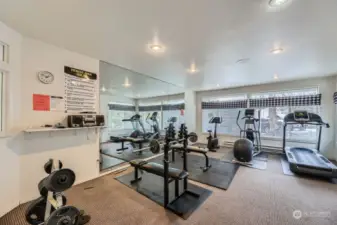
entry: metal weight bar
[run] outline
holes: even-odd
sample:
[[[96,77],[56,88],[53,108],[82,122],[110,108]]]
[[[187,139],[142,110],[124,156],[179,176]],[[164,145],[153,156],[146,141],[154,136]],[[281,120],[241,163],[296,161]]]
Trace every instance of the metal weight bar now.
[[[154,154],[158,154],[159,153],[162,146],[164,146],[164,144],[159,142],[158,140],[151,140],[148,147],[143,148],[139,149],[133,151],[133,153],[144,151],[150,151]],[[192,132],[188,134],[188,140],[193,143],[197,142],[198,138],[197,134],[194,132]],[[170,146],[172,144],[178,143],[185,140],[184,138],[182,139],[180,139],[169,142]]]

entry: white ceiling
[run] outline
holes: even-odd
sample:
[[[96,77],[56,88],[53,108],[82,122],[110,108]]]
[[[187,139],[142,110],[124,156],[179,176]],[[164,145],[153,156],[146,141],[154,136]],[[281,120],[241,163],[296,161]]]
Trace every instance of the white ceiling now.
[[[337,31],[336,27],[337,15],[337,0],[295,0],[281,9],[271,9],[268,5],[268,0],[134,0],[59,0],[55,1],[37,0],[0,0],[0,20],[29,36],[139,72],[169,82],[188,88],[199,89],[209,89],[217,86],[226,87],[273,82],[275,72],[280,80],[288,80],[301,78],[337,74]],[[154,39],[155,34],[166,48],[166,52],[158,55],[149,54],[145,46]],[[185,73],[191,61],[195,61],[201,72],[193,75]],[[285,49],[282,54],[274,55],[269,52],[274,47],[281,47]],[[248,62],[239,65],[235,62],[242,58],[251,58]]]

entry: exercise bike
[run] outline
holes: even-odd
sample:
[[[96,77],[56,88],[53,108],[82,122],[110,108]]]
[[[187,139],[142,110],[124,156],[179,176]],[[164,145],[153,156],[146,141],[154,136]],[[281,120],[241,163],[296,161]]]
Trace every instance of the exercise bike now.
[[[209,134],[209,136],[207,138],[208,142],[207,147],[209,151],[215,152],[220,148],[219,143],[219,141],[217,135],[217,125],[222,123],[222,118],[218,117],[212,117],[209,122],[209,124],[214,124],[214,136],[212,136],[212,130],[208,130]]]

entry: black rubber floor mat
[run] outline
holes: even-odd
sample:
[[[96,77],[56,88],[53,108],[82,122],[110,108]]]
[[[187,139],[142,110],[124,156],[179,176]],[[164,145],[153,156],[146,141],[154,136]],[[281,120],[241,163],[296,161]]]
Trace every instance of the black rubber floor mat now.
[[[138,173],[142,176],[142,180],[136,183],[132,184],[130,182],[134,177],[134,171],[116,178],[115,179],[129,187],[135,190],[139,193],[143,195],[162,206],[163,206],[164,195],[163,191],[164,189],[163,178],[159,176],[144,172],[145,173]],[[188,190],[199,194],[201,197],[193,197],[192,195],[181,195],[182,197],[170,204],[168,208],[174,212],[178,211],[183,212],[176,215],[183,217],[182,218],[186,219],[205,202],[208,197],[212,194],[212,191],[189,183],[188,186]],[[175,189],[174,182],[169,183],[169,200],[171,203],[175,198]],[[182,194],[183,186],[183,181],[180,181],[180,193]]]
[[[130,150],[130,148],[126,150],[119,152],[115,150],[117,149],[111,148],[102,148],[101,151],[104,154],[122,160],[129,162],[132,160],[139,159],[146,159],[155,156],[152,152],[148,151],[143,151],[142,153],[136,152],[138,153],[133,153],[131,148]]]
[[[211,167],[208,171],[205,172],[200,168],[205,166],[205,158],[206,157],[192,154],[188,154],[187,160],[187,166],[189,174],[189,179],[205,184],[222,189],[227,190],[229,187],[239,167],[239,165],[219,160],[220,159],[209,158],[209,160]],[[183,160],[180,154],[176,153],[175,162],[171,162],[171,167],[183,169]],[[158,158],[150,160],[151,161],[159,163],[162,163],[162,157],[158,157]]]

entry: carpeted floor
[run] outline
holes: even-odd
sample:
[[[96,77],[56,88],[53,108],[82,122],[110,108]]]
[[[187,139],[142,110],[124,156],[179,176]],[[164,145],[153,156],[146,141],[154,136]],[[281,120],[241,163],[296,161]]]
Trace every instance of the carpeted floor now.
[[[188,220],[183,220],[171,212],[167,211],[157,204],[115,180],[112,174],[78,185],[67,191],[68,203],[83,209],[93,217],[90,225],[132,224],[145,225],[184,224],[203,225],[207,224],[214,225],[311,225],[337,225],[337,186],[326,182],[305,179],[284,175],[279,158],[270,154],[267,170],[257,170],[244,167],[240,167],[232,183],[227,191],[192,182],[193,183],[208,188],[214,192],[201,207],[194,212]],[[19,207],[0,219],[0,225],[24,225],[24,211],[26,204]],[[293,217],[294,210],[301,210],[302,218],[298,220]]]

